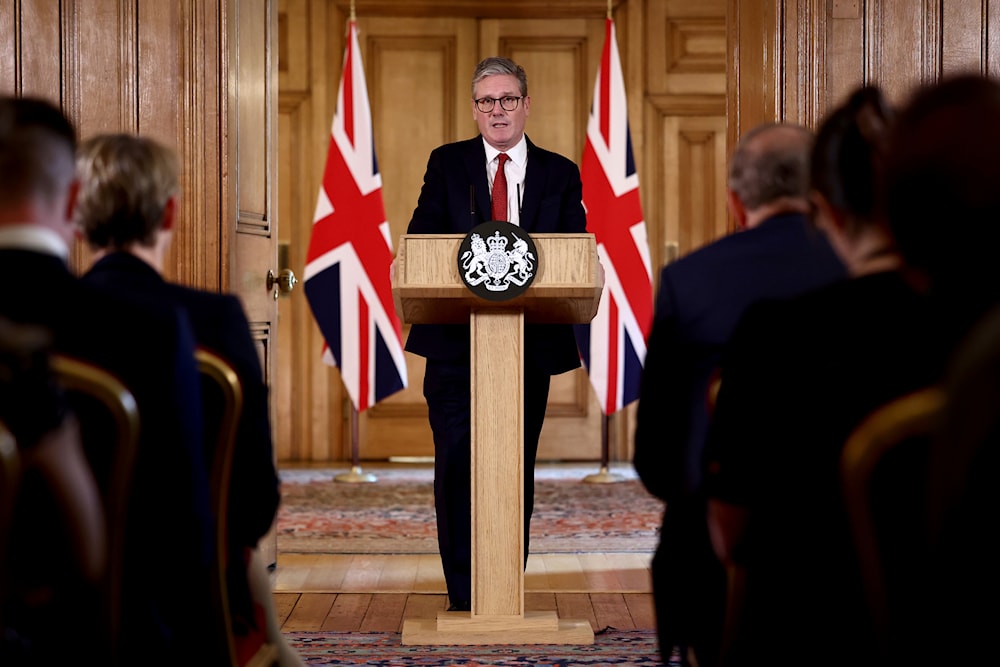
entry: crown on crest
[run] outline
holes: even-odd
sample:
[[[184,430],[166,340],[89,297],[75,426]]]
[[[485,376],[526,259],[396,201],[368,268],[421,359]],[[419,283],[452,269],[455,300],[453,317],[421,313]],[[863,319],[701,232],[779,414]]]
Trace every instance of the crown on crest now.
[[[487,244],[488,242],[490,252],[503,252],[506,248],[509,240],[505,237],[501,236],[499,231],[495,231],[493,235],[487,239]]]

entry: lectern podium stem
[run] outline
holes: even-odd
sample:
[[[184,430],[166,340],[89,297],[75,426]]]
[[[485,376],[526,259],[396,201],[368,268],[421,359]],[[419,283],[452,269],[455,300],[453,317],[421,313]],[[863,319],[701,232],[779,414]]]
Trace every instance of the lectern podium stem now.
[[[410,618],[403,623],[403,645],[558,644],[592,644],[595,638],[589,620],[559,618],[556,612],[524,610],[525,525],[524,508],[525,475],[524,448],[524,322],[574,323],[591,321],[597,311],[602,287],[594,237],[590,234],[541,234],[533,237],[538,251],[538,274],[522,296],[504,302],[492,302],[475,295],[461,282],[456,259],[462,235],[404,235],[400,241],[392,293],[403,322],[470,323],[471,451],[471,612],[439,612],[435,619]]]
[[[472,615],[523,616],[524,608],[523,571],[524,563],[524,502],[523,397],[524,393],[523,348],[524,317],[522,311],[476,310],[470,317],[472,346],[471,386],[472,424],[471,452],[472,490]]]

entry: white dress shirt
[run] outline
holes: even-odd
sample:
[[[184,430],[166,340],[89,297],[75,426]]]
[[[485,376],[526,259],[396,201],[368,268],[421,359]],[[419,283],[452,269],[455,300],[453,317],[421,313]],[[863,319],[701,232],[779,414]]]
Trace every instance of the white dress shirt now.
[[[509,158],[505,165],[505,173],[507,181],[508,205],[508,221],[519,227],[521,203],[523,196],[527,157],[527,146],[525,138],[522,134],[520,141],[509,150],[505,151]],[[498,166],[497,156],[501,153],[483,139],[486,152],[488,181],[491,191]]]

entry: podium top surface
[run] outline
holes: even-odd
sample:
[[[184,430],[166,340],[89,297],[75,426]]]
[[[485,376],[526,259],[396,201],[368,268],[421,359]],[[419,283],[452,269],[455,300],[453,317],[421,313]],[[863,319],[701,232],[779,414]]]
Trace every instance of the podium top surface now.
[[[465,236],[461,234],[405,234],[400,237],[392,279],[392,292],[397,313],[404,323],[468,323],[469,314],[476,309],[522,309],[527,322],[552,323],[587,323],[597,314],[603,285],[594,234],[532,234],[531,238],[538,252],[537,269],[534,280],[523,294],[505,301],[492,301],[479,297],[465,285],[458,271],[457,258],[460,246]]]

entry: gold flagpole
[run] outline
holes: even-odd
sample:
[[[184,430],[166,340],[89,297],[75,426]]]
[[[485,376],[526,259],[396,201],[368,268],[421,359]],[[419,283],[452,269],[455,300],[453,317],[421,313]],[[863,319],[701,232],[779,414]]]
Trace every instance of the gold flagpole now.
[[[609,472],[609,429],[610,417],[605,414],[602,417],[602,442],[601,463],[599,472],[587,475],[583,479],[584,482],[591,483],[611,483],[623,481],[624,477],[614,473]]]
[[[377,477],[370,473],[363,472],[359,461],[359,442],[358,413],[352,402],[350,403],[351,415],[351,435],[352,457],[352,467],[350,471],[333,477],[336,482],[358,483],[367,483],[377,481]]]

